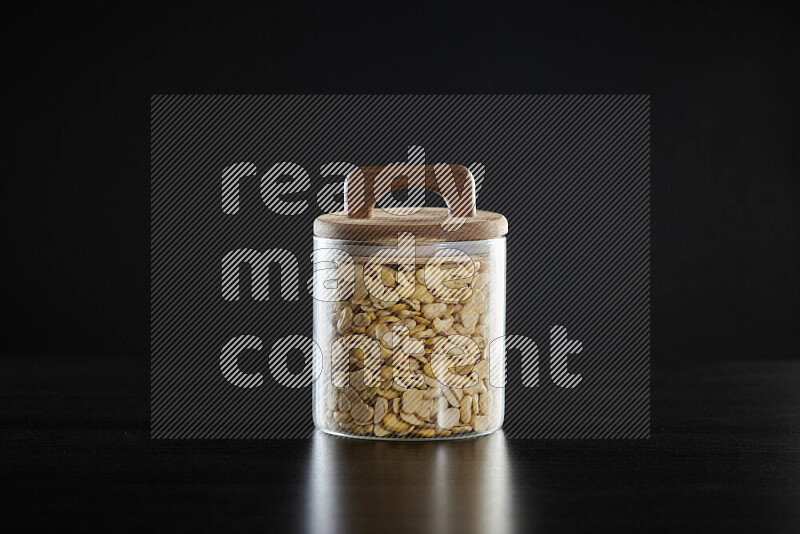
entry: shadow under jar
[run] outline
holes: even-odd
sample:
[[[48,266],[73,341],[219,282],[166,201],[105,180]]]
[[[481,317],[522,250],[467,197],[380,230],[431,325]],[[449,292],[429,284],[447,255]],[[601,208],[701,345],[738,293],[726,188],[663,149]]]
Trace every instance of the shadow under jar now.
[[[343,436],[377,439],[430,440],[475,437],[500,429],[504,413],[505,327],[506,219],[500,214],[475,209],[475,181],[466,168],[454,165],[405,166],[363,167],[349,176],[345,191],[345,213],[321,215],[314,224],[314,339],[323,356],[315,361],[313,399],[315,426],[322,431]],[[424,189],[441,194],[449,208],[374,208],[376,199],[395,189]]]

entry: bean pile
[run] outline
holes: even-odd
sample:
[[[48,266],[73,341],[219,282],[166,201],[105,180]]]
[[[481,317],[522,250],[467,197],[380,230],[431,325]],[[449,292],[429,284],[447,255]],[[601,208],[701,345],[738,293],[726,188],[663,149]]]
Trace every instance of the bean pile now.
[[[349,301],[329,303],[329,347],[356,334],[364,335],[380,343],[380,353],[371,357],[351,345],[334,357],[329,371],[335,376],[332,384],[331,375],[323,376],[324,410],[320,424],[335,432],[379,437],[442,438],[461,434],[486,432],[499,426],[501,409],[494,401],[497,394],[489,381],[489,321],[491,289],[488,259],[476,258],[471,276],[449,287],[470,287],[469,298],[454,303],[442,301],[429,291],[425,284],[425,265],[415,265],[414,296],[390,301],[377,300],[366,288],[373,280],[363,278],[364,264],[355,264],[356,284],[353,296]],[[380,272],[381,281],[386,288],[394,286],[401,272],[385,266]]]

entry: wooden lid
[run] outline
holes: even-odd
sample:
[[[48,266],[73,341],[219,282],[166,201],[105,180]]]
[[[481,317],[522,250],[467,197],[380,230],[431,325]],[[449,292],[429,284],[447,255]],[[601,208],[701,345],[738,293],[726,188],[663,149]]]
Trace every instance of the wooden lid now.
[[[322,215],[314,221],[314,235],[321,237],[366,242],[387,241],[396,242],[399,232],[411,232],[417,241],[426,242],[474,241],[501,237],[507,234],[508,228],[507,220],[500,214],[475,209],[475,186],[474,179],[465,166],[438,164],[434,165],[397,165],[382,167],[361,167],[349,175],[345,186],[345,212]],[[375,201],[389,192],[400,189],[419,190],[426,189],[441,195],[449,208],[388,207],[375,209]]]
[[[475,216],[465,219],[460,228],[447,231],[442,228],[442,222],[448,215],[448,208],[423,208],[419,212],[403,216],[389,214],[380,209],[375,210],[373,217],[368,219],[350,219],[344,213],[326,214],[316,218],[314,225],[314,235],[321,237],[364,242],[381,241],[396,241],[399,232],[411,232],[416,240],[424,242],[472,241],[490,239],[504,236],[508,230],[508,223],[505,217],[493,212],[477,210]]]

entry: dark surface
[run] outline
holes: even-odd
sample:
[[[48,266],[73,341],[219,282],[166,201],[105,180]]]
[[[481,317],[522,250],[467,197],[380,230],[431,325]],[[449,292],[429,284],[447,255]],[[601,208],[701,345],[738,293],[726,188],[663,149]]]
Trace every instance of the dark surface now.
[[[149,438],[148,363],[146,358],[92,358],[4,357],[3,368],[15,371],[0,373],[0,476],[2,480],[3,520],[28,529],[45,526],[57,531],[72,527],[124,530],[145,527],[159,530],[236,529],[283,532],[386,532],[400,529],[445,532],[599,532],[607,531],[798,532],[800,521],[800,363],[787,361],[687,364],[669,372],[656,369],[652,383],[652,439],[636,441],[512,441],[499,434],[472,441],[421,444],[354,441],[319,434],[306,441],[156,441]]]

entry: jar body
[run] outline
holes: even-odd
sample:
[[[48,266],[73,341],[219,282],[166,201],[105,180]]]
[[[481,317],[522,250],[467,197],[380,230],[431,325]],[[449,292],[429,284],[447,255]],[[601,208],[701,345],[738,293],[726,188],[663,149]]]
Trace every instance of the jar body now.
[[[313,396],[314,423],[318,429],[334,434],[371,439],[433,440],[475,437],[500,429],[504,416],[506,238],[475,241],[416,243],[410,255],[387,244],[356,242],[314,237],[314,340],[323,356],[315,360]]]

